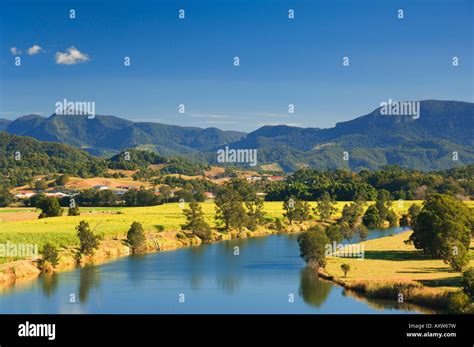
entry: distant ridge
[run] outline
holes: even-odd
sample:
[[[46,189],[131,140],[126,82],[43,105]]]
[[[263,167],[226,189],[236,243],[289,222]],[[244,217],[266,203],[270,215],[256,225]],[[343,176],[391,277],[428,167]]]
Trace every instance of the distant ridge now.
[[[149,149],[164,155],[180,155],[196,160],[216,163],[216,150],[226,145],[232,148],[247,148],[258,149],[258,164],[278,163],[285,170],[292,171],[304,166],[326,169],[339,168],[350,168],[354,170],[373,169],[389,164],[398,164],[405,167],[423,170],[440,170],[474,162],[474,104],[469,102],[426,100],[420,102],[420,119],[414,119],[408,116],[381,116],[379,108],[366,115],[344,122],[337,123],[335,127],[326,129],[293,127],[284,125],[262,127],[248,134],[211,128],[184,127],[147,122],[134,122],[113,116],[96,116],[93,120],[83,116],[60,116],[55,114],[47,118],[35,115],[24,116],[12,121],[0,120],[0,129],[12,134],[30,136],[40,140],[59,142],[87,149],[91,153],[98,155],[117,152],[132,147]],[[457,152],[459,160],[453,160],[453,152]],[[344,160],[343,152],[348,154],[349,160]]]

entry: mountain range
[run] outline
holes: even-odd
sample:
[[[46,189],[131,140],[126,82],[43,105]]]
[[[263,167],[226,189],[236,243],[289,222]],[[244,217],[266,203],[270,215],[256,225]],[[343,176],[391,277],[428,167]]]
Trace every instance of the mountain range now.
[[[134,122],[113,116],[96,116],[92,119],[82,116],[53,115],[48,118],[36,115],[27,115],[12,121],[0,119],[0,129],[11,134],[34,137],[39,140],[63,143],[82,148],[95,155],[109,155],[128,148],[148,149],[166,156],[175,155],[203,162],[216,163],[216,150],[226,147],[237,149],[258,149],[258,165],[268,164],[267,169],[291,171],[304,166],[324,169],[347,168],[355,170],[379,168],[388,164],[396,164],[410,168],[424,170],[440,170],[474,162],[474,103],[455,101],[420,100],[420,115],[418,119],[408,116],[382,115],[379,108],[366,115],[348,121],[337,123],[335,127],[326,129],[293,127],[284,125],[264,126],[248,134],[235,131],[225,131],[215,128],[185,127],[148,122]]]

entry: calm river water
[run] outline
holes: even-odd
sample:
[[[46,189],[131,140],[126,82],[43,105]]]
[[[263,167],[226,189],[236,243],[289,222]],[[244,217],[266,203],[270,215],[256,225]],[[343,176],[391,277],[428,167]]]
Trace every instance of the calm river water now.
[[[0,313],[411,313],[416,312],[392,302],[358,298],[336,285],[321,280],[305,266],[299,255],[297,235],[277,235],[229,241],[172,251],[123,258],[97,266],[92,266],[52,275],[41,276],[36,280],[20,283],[0,293]],[[383,237],[404,230],[400,228],[372,231],[369,238]],[[235,246],[239,246],[239,255],[235,255]]]

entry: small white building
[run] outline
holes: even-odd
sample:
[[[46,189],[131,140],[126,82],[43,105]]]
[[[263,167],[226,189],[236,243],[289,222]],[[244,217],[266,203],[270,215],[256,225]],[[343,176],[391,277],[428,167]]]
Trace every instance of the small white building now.
[[[21,192],[19,193],[14,195],[14,198],[17,199],[26,199],[30,198],[35,195],[36,195],[36,193],[30,192]]]

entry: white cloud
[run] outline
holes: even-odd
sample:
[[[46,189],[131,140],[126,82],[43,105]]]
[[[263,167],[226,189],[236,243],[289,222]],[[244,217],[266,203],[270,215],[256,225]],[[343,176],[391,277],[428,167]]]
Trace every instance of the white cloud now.
[[[188,113],[188,115],[194,118],[200,118],[219,119],[223,119],[231,117],[229,115],[221,114],[208,114],[192,113]]]
[[[12,47],[11,46],[10,51],[13,55],[19,55],[21,54],[21,50],[16,47]]]
[[[67,53],[59,52],[56,53],[55,58],[57,64],[70,65],[72,65],[83,62],[86,62],[90,60],[88,55],[79,51],[75,47],[71,46],[71,47],[67,49]]]
[[[36,45],[34,45],[28,49],[28,54],[30,55],[34,55],[39,53],[43,51],[42,47],[38,45],[34,44]]]

